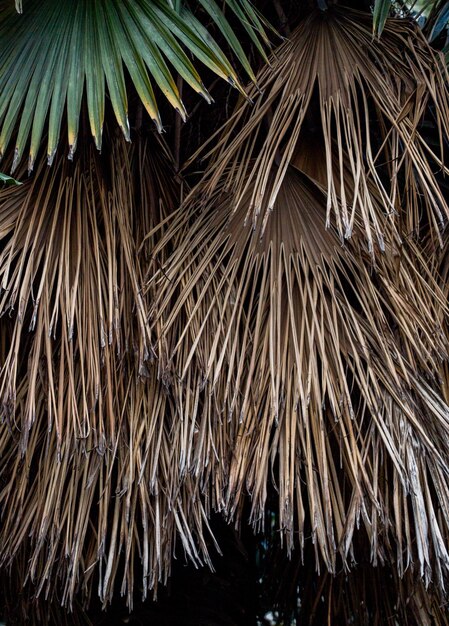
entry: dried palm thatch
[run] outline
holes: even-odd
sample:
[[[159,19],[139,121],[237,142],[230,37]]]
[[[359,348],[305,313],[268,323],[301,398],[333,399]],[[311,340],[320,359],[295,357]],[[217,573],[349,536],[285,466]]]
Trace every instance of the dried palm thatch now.
[[[37,176],[16,191],[2,192],[1,228],[2,250],[0,260],[1,290],[0,313],[13,316],[15,320],[9,347],[2,361],[0,392],[4,414],[9,423],[14,420],[17,397],[16,385],[21,361],[28,359],[28,379],[26,395],[22,398],[21,427],[22,450],[26,450],[28,434],[39,410],[35,403],[44,396],[35,389],[40,385],[48,385],[45,403],[49,430],[55,428],[60,442],[68,435],[82,439],[93,433],[95,447],[101,451],[114,440],[116,424],[110,412],[114,399],[112,380],[115,368],[114,360],[131,351],[142,369],[152,353],[141,296],[139,292],[143,271],[137,260],[136,244],[157,217],[148,213],[136,219],[131,192],[132,178],[126,152],[116,148],[111,156],[112,167],[110,189],[100,162],[91,149],[74,166],[62,159],[51,169],[42,162]],[[75,364],[79,365],[78,380],[75,375]]]
[[[120,437],[115,449],[108,449],[101,455],[94,449],[84,450],[75,444],[62,450],[61,461],[56,460],[57,443],[54,431],[49,435],[44,428],[33,428],[26,454],[21,460],[10,434],[2,432],[2,471],[5,483],[1,495],[3,509],[7,512],[3,522],[0,548],[3,568],[10,567],[22,583],[31,582],[36,596],[55,599],[71,609],[75,594],[88,606],[92,593],[96,591],[105,606],[117,592],[126,596],[128,607],[133,607],[133,593],[137,587],[146,599],[148,589],[153,589],[156,595],[159,583],[166,584],[177,545],[197,565],[205,562],[210,564],[209,547],[205,542],[208,512],[201,500],[198,485],[189,476],[181,481],[177,470],[177,435],[175,412],[153,376],[146,384],[127,384],[125,406],[114,406],[119,417]]]
[[[376,242],[383,248],[383,233],[370,200],[369,185],[375,184],[386,214],[399,214],[402,234],[419,233],[421,213],[425,210],[437,234],[449,214],[447,202],[435,179],[435,170],[446,171],[442,151],[435,151],[422,137],[419,127],[430,107],[434,112],[440,138],[448,135],[449,125],[448,74],[444,61],[429,45],[415,24],[406,19],[391,19],[386,22],[381,41],[373,41],[371,15],[332,6],[326,13],[314,12],[296,28],[290,40],[277,50],[268,66],[257,77],[258,90],[254,87],[249,94],[254,103],[242,102],[223,130],[213,150],[215,166],[209,168],[203,187],[205,194],[212,192],[218,181],[226,180],[226,188],[236,193],[235,207],[240,206],[247,191],[251,187],[251,198],[246,207],[248,218],[255,222],[260,212],[272,210],[276,197],[299,140],[324,143],[326,158],[326,225],[333,219],[340,236],[345,239],[351,235],[357,216],[363,223],[370,251]],[[333,171],[334,143],[337,144],[338,175]],[[272,167],[275,162],[280,166],[273,177]],[[345,188],[345,181],[351,183],[351,189]],[[349,167],[350,177],[342,171]]]
[[[70,607],[77,592],[88,602],[94,586],[105,604],[119,588],[131,607],[138,562],[142,562],[140,586],[143,596],[167,579],[177,543],[196,564],[209,560],[206,543],[208,504],[201,499],[199,480],[178,469],[183,450],[182,389],[176,402],[157,376],[146,313],[148,306],[140,288],[154,241],[146,235],[179,200],[161,145],[139,139],[131,146],[113,138],[109,157],[101,160],[91,147],[73,164],[60,158],[51,169],[41,163],[35,177],[14,192],[3,191],[0,198],[1,275],[0,378],[2,421],[0,429],[0,505],[3,513],[0,528],[0,566],[12,568],[23,583],[30,580],[38,594],[51,598],[56,591],[62,604]]]
[[[363,535],[373,564],[384,564],[395,554],[397,576],[415,574],[443,591],[449,567],[448,408],[440,393],[442,362],[447,359],[448,337],[441,329],[448,313],[447,300],[416,244],[403,236],[418,230],[423,207],[437,234],[449,210],[431,167],[443,168],[442,157],[425,144],[418,129],[428,103],[434,106],[440,138],[449,128],[445,73],[436,56],[408,21],[385,26],[383,45],[373,44],[366,15],[333,9],[325,16],[311,15],[279,51],[272,68],[261,72],[262,94],[250,112],[244,103],[226,126],[204,180],[168,222],[165,215],[175,204],[163,165],[154,162],[150,146],[140,142],[131,147],[114,139],[109,160],[86,149],[73,165],[57,159],[51,170],[37,166],[38,176],[19,189],[2,192],[0,199],[0,315],[0,392],[3,422],[0,431],[0,505],[5,513],[0,528],[0,566],[12,566],[41,593],[70,606],[77,591],[88,601],[95,587],[105,605],[119,587],[131,606],[139,560],[143,596],[167,579],[177,542],[194,564],[209,563],[208,516],[214,508],[239,524],[248,492],[251,498],[251,520],[255,528],[262,528],[269,482],[279,491],[279,528],[290,552],[298,542],[302,554],[311,536],[318,566],[333,574],[342,566],[349,569],[358,558],[354,536]],[[311,167],[305,144],[317,123],[318,149]],[[148,290],[140,289],[152,258]]]
[[[418,130],[428,104],[433,105],[441,145],[448,132],[446,72],[411,22],[386,23],[382,45],[372,44],[370,25],[366,15],[333,9],[324,15],[314,14],[301,24],[258,79],[263,91],[251,110],[244,102],[222,130],[205,176],[173,220],[155,254],[171,244],[174,252],[148,282],[158,295],[154,304],[155,332],[160,336],[161,366],[167,379],[198,381],[209,398],[208,439],[215,451],[226,440],[229,457],[216,456],[215,500],[225,514],[239,522],[247,492],[252,500],[251,522],[261,528],[270,477],[279,493],[279,527],[289,549],[311,536],[318,564],[333,573],[357,560],[352,538],[361,524],[369,540],[372,563],[384,563],[393,549],[398,575],[414,568],[427,586],[432,579],[443,591],[449,567],[448,541],[449,521],[447,478],[449,468],[448,407],[440,392],[441,364],[447,357],[447,338],[442,330],[447,314],[447,301],[417,244],[403,236],[419,230],[423,208],[437,234],[448,208],[433,171],[434,164],[443,169],[442,159],[426,145]]]
[[[196,372],[210,399],[209,436],[213,441],[227,441],[229,459],[220,460],[221,479],[215,478],[218,504],[225,514],[238,520],[247,491],[252,496],[251,522],[259,529],[264,510],[268,483],[271,475],[279,492],[279,524],[290,551],[298,532],[301,547],[309,533],[316,547],[317,566],[322,560],[329,571],[336,572],[339,555],[347,568],[356,557],[352,549],[352,534],[361,522],[370,539],[373,563],[385,561],[385,547],[393,539],[400,574],[415,563],[427,583],[436,574],[442,588],[449,562],[446,546],[449,521],[447,482],[449,443],[447,434],[449,410],[437,393],[438,370],[447,345],[437,326],[445,312],[445,300],[413,243],[402,246],[400,263],[394,262],[393,243],[386,238],[386,251],[374,273],[360,224],[345,248],[341,247],[336,229],[325,230],[326,196],[307,176],[290,168],[285,174],[272,211],[254,227],[244,221],[253,194],[250,187],[236,209],[233,196],[220,186],[204,208],[193,203],[178,213],[160,246],[174,238],[174,253],[154,279],[157,283],[156,317],[162,337],[169,337],[165,365],[182,382]],[[438,492],[438,514],[433,495]]]
[[[425,252],[433,266],[433,272],[439,284],[447,302],[449,302],[449,243],[448,232],[446,228],[444,235],[444,244],[442,248],[438,247],[432,237],[428,237],[427,244],[425,247]],[[449,404],[449,363],[446,359],[442,361],[440,377],[441,379],[441,392],[447,404]],[[446,337],[449,338],[449,321],[445,317],[442,329]]]

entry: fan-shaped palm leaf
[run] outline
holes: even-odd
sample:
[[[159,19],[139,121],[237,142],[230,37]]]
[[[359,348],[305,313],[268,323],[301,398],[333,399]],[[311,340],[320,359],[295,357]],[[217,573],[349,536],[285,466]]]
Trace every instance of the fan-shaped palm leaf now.
[[[446,546],[449,528],[446,481],[449,455],[448,409],[439,392],[440,360],[447,357],[447,340],[440,329],[448,306],[423,256],[413,242],[403,243],[401,234],[419,226],[421,189],[426,189],[429,220],[448,209],[428,161],[442,162],[418,136],[424,98],[435,103],[440,133],[448,133],[444,68],[411,23],[386,24],[384,49],[371,45],[368,17],[331,9],[327,15],[312,15],[299,28],[259,80],[265,90],[251,110],[243,103],[222,131],[205,177],[173,220],[157,251],[168,243],[175,251],[150,282],[156,295],[154,331],[160,336],[161,360],[172,380],[186,381],[187,394],[193,378],[209,392],[208,431],[212,445],[221,430],[230,456],[218,474],[217,506],[238,521],[247,489],[252,496],[252,521],[256,527],[262,522],[270,473],[279,492],[279,525],[291,549],[295,532],[314,537],[318,559],[335,573],[338,555],[347,567],[355,557],[352,538],[361,518],[375,563],[384,561],[386,546],[395,546],[399,576],[414,563],[427,584],[434,575],[443,589],[449,563]],[[353,237],[341,248],[338,237]],[[402,55],[405,40],[410,54]]]
[[[383,234],[369,200],[369,186],[374,184],[383,200],[385,214],[399,214],[400,232],[408,234],[418,232],[423,208],[437,232],[449,215],[447,202],[437,183],[434,169],[445,169],[443,155],[443,136],[447,137],[449,129],[449,104],[447,92],[447,72],[442,58],[432,51],[417,26],[407,20],[398,19],[387,22],[380,42],[372,41],[370,17],[365,14],[331,7],[325,14],[313,14],[299,25],[288,42],[277,51],[270,67],[266,67],[257,77],[263,95],[249,91],[256,105],[242,104],[231,119],[214,150],[215,167],[208,169],[208,185],[203,185],[206,195],[224,175],[228,189],[237,192],[237,207],[249,187],[253,190],[247,213],[254,223],[263,206],[271,211],[287,167],[298,145],[307,140],[306,129],[314,128],[313,142],[324,146],[328,171],[326,225],[330,224],[332,211],[339,234],[343,238],[351,236],[357,214],[363,221],[370,249],[374,249],[374,239],[382,246]],[[435,154],[420,134],[419,127],[429,105],[433,106],[440,135],[440,151]],[[344,187],[343,167],[351,168],[351,190]],[[335,177],[333,167],[335,144],[341,172]],[[278,174],[272,178],[272,164],[279,162]]]
[[[16,14],[10,2],[2,10],[0,37],[2,41],[0,91],[0,155],[4,155],[18,124],[13,170],[23,155],[30,138],[29,169],[33,167],[47,120],[48,124],[47,156],[51,163],[57,148],[63,112],[67,108],[69,150],[71,156],[76,147],[82,98],[86,90],[90,126],[97,148],[101,147],[105,105],[106,85],[114,113],[125,137],[129,139],[127,92],[124,67],[127,71],[146,109],[161,131],[162,126],[151,78],[184,119],[186,113],[169,65],[196,91],[210,101],[210,97],[188,55],[187,51],[217,74],[241,89],[235,70],[206,29],[188,7],[180,3],[178,12],[167,0],[90,1],[63,4],[55,0],[29,1],[23,15]],[[214,0],[202,0],[197,3],[209,14],[229,43],[246,72],[253,78],[252,71],[237,37]],[[258,37],[266,38],[261,21],[248,0],[233,0],[227,3],[263,53]]]
[[[102,602],[109,603],[118,583],[132,606],[137,560],[141,560],[141,587],[143,595],[167,580],[175,547],[179,543],[193,563],[209,562],[207,542],[209,507],[199,480],[185,471],[185,459],[195,455],[198,430],[193,428],[198,413],[184,402],[185,391],[179,386],[175,398],[157,377],[146,313],[148,306],[140,288],[154,241],[145,235],[157,225],[160,229],[167,211],[177,205],[177,195],[161,142],[137,139],[132,145],[113,138],[109,158],[100,160],[92,146],[85,149],[74,164],[60,157],[50,170],[41,158],[35,177],[14,190],[4,190],[0,197],[1,280],[0,373],[2,425],[0,429],[1,486],[0,501],[4,512],[0,529],[0,566],[13,565],[24,580],[31,579],[37,594],[57,595],[64,606],[71,606],[75,594],[80,593],[87,603],[95,583]]]
[[[29,359],[29,393],[23,407],[21,433],[25,449],[28,432],[35,420],[37,396],[34,389],[43,375],[49,384],[47,406],[49,428],[56,428],[61,441],[70,432],[76,437],[84,437],[93,427],[97,438],[96,446],[105,447],[105,421],[114,433],[115,423],[107,414],[112,401],[113,390],[104,382],[105,353],[133,351],[141,368],[150,356],[151,350],[140,289],[143,274],[136,255],[136,243],[157,216],[158,203],[141,215],[133,210],[127,185],[133,185],[132,176],[122,155],[114,150],[111,159],[118,159],[113,171],[112,189],[108,189],[100,163],[91,149],[87,148],[85,156],[74,165],[61,158],[51,170],[41,161],[37,177],[19,188],[2,191],[0,214],[0,236],[3,244],[0,256],[1,314],[12,314],[16,320],[8,349],[2,360],[0,375],[0,393],[3,407],[11,407],[13,417],[16,394],[16,378],[30,333],[33,339],[26,352]],[[72,412],[61,410],[56,389],[67,386]],[[75,360],[79,362],[82,379],[79,383],[71,379]],[[53,362],[52,338],[59,341],[58,367]],[[99,420],[95,425],[90,417],[97,407]],[[125,170],[132,180],[126,182]]]
[[[431,490],[436,489],[443,500],[449,495],[446,489],[449,409],[437,394],[439,359],[446,354],[446,343],[434,321],[443,319],[444,298],[415,247],[401,247],[399,263],[395,262],[395,231],[385,240],[386,251],[373,275],[369,253],[364,248],[361,224],[356,220],[354,238],[342,249],[335,231],[325,229],[326,195],[305,176],[290,169],[285,172],[272,209],[268,212],[266,197],[261,207],[267,219],[257,221],[254,229],[245,219],[255,190],[249,185],[237,203],[220,183],[203,209],[201,184],[192,197],[193,204],[178,213],[160,246],[171,240],[175,251],[153,280],[157,282],[155,313],[159,330],[171,348],[166,360],[174,378],[191,379],[195,372],[210,396],[209,420],[213,438],[220,429],[227,433],[230,462],[225,460],[219,484],[228,494],[218,504],[229,515],[239,517],[246,490],[252,495],[252,521],[257,527],[263,517],[268,480],[275,471],[279,498],[279,524],[291,549],[296,530],[302,541],[310,532],[329,571],[336,571],[338,554],[350,566],[352,537],[360,516],[372,545],[372,559],[382,561],[386,537],[391,534],[406,565],[416,561],[427,582],[435,571],[442,586],[449,560],[442,538],[449,532],[449,510],[436,520]],[[383,199],[373,196],[373,210],[379,211]],[[394,484],[394,496],[389,494],[387,484]],[[275,170],[268,184],[279,176]]]

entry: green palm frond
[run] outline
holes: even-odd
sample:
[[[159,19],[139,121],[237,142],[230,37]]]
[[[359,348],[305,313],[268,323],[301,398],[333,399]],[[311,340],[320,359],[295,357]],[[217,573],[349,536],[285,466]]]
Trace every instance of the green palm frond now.
[[[48,129],[47,158],[52,162],[58,144],[63,114],[67,109],[69,154],[73,154],[76,147],[82,98],[86,92],[90,126],[97,148],[101,148],[106,94],[108,93],[115,116],[126,139],[130,135],[125,68],[146,109],[160,131],[162,123],[154,90],[154,84],[185,120],[186,112],[173,75],[174,70],[197,92],[210,102],[211,98],[191,60],[192,56],[218,75],[242,90],[237,74],[230,62],[202,23],[188,7],[181,2],[177,11],[167,0],[82,0],[78,2],[61,3],[56,0],[29,0],[22,15],[17,14],[12,5],[4,8],[0,29],[2,48],[0,55],[0,156],[4,156],[16,130],[13,171],[24,154],[29,140],[29,169],[32,169],[46,125]],[[254,81],[254,75],[240,43],[223,12],[213,0],[202,0],[197,4],[208,14],[224,37],[247,74]],[[231,0],[228,6],[264,54],[260,40],[267,40],[262,21],[248,0]]]
[[[434,41],[443,31],[448,30],[449,26],[449,2],[445,2],[444,4],[440,4],[434,9],[429,17],[427,27],[428,31],[430,26],[429,37],[430,41]]]
[[[445,28],[447,23],[447,19],[445,14],[447,10],[447,2],[444,0],[400,0],[397,2],[394,0],[375,0],[373,10],[373,31],[379,37],[381,35],[389,16],[397,12],[411,16],[416,19],[419,18],[423,19],[427,26],[427,22],[430,21],[437,24],[436,30]],[[434,33],[431,29],[429,37],[431,41]],[[430,29],[426,28],[427,32]]]
[[[373,11],[373,31],[379,36],[380,36],[384,28],[387,19],[390,14],[392,7],[392,0],[375,0]]]

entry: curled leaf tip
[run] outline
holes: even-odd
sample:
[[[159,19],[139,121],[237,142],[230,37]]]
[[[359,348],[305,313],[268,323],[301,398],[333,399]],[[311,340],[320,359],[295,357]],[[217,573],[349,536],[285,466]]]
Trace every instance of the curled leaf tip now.
[[[98,136],[94,136],[95,145],[98,151],[101,153],[102,145],[102,131]]]
[[[0,173],[0,183],[3,183],[7,185],[22,185],[23,183],[5,174]]]
[[[155,124],[157,132],[160,133],[162,132],[162,123],[160,117],[155,117],[151,116],[151,119],[154,124]]]
[[[185,107],[181,104],[182,108],[176,107],[175,108],[175,109],[179,114],[181,117],[183,122],[186,122],[187,116]]]
[[[122,125],[121,127],[124,137],[127,142],[129,142],[131,141],[130,132],[130,127],[128,117],[126,120],[126,125],[124,126]]]

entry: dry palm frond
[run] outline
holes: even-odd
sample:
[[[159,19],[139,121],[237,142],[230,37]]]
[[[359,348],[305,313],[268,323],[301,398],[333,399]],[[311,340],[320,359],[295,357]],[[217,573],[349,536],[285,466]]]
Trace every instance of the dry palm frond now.
[[[2,357],[0,376],[0,392],[4,417],[10,421],[15,418],[16,380],[23,361],[28,360],[28,391],[22,407],[20,428],[24,450],[27,443],[27,434],[35,419],[38,400],[46,403],[49,429],[55,428],[61,444],[65,436],[85,437],[92,429],[97,439],[95,445],[101,449],[113,441],[116,425],[110,411],[113,401],[114,391],[110,382],[123,354],[132,353],[142,374],[152,353],[146,322],[146,313],[140,290],[144,271],[136,251],[148,229],[160,220],[159,198],[145,198],[146,206],[139,212],[135,206],[135,167],[139,176],[152,176],[152,183],[157,183],[149,157],[150,146],[141,147],[142,155],[125,149],[121,143],[112,150],[108,175],[91,148],[74,166],[62,159],[51,169],[42,164],[36,177],[16,190],[3,191],[0,200],[0,236],[3,244],[0,256],[0,314],[12,317],[15,321],[10,345]],[[36,390],[43,379],[47,390],[45,397],[38,398]],[[148,182],[142,182],[142,192],[148,196]],[[75,380],[75,364],[79,365],[79,380]],[[62,410],[63,402],[67,402],[67,412]]]
[[[304,175],[290,168],[284,175],[273,209],[268,211],[266,198],[262,206],[266,219],[257,221],[254,228],[245,219],[254,194],[250,185],[235,207],[234,197],[220,184],[204,208],[201,202],[202,184],[192,198],[201,199],[178,212],[160,245],[171,242],[175,251],[150,284],[159,293],[155,304],[155,322],[168,350],[164,362],[172,377],[183,381],[198,377],[209,396],[209,431],[212,442],[227,440],[228,455],[215,479],[224,494],[220,509],[238,520],[247,490],[252,496],[252,522],[257,529],[263,517],[268,483],[271,475],[279,492],[279,525],[291,549],[297,531],[302,545],[307,534],[313,537],[318,557],[330,571],[336,572],[338,555],[348,567],[353,560],[352,536],[361,519],[371,542],[373,562],[385,560],[385,545],[392,537],[398,549],[399,572],[416,563],[426,582],[435,572],[442,587],[449,563],[444,541],[449,530],[449,512],[443,504],[449,495],[446,487],[449,453],[449,410],[435,390],[441,358],[446,356],[446,342],[438,326],[446,310],[443,296],[413,244],[398,248],[395,231],[384,239],[386,251],[374,273],[370,255],[363,243],[362,226],[356,222],[354,236],[343,249],[335,229],[325,230],[326,196]],[[434,489],[441,509],[435,513]],[[382,204],[378,196],[372,205],[376,208]]]
[[[52,168],[40,167],[39,177],[0,197],[1,276],[0,377],[3,422],[0,431],[1,487],[0,564],[20,570],[23,583],[30,579],[38,594],[58,594],[63,605],[70,606],[77,591],[88,601],[95,583],[103,603],[109,602],[118,584],[131,606],[137,563],[141,561],[141,587],[143,595],[167,580],[176,543],[196,564],[209,560],[205,536],[210,505],[200,497],[202,485],[197,476],[186,474],[183,464],[185,426],[182,388],[176,402],[156,376],[141,284],[154,241],[145,235],[173,208],[177,198],[159,147],[155,152],[150,141],[137,141],[132,147],[114,139],[109,159],[100,160],[92,148],[73,165],[59,160]],[[190,437],[196,439],[192,421]]]
[[[426,255],[433,262],[433,271],[437,279],[446,300],[449,304],[449,244],[448,231],[446,230],[444,234],[444,244],[442,248],[437,247],[430,236],[425,251]],[[441,369],[441,390],[446,402],[449,404],[449,360],[445,359],[442,364]],[[442,326],[445,336],[449,339],[449,320],[444,319]]]
[[[71,607],[75,595],[87,604],[95,591],[106,605],[119,590],[132,608],[134,590],[139,587],[144,598],[150,588],[156,593],[160,583],[165,584],[170,573],[173,554],[184,552],[196,565],[210,561],[204,535],[207,531],[209,510],[202,500],[198,482],[190,476],[182,476],[179,470],[179,440],[178,417],[172,401],[157,381],[154,368],[145,381],[139,381],[137,372],[123,368],[114,373],[114,410],[117,417],[118,443],[98,454],[94,435],[90,434],[82,443],[67,439],[60,447],[55,430],[47,432],[44,410],[30,432],[27,450],[22,458],[18,444],[6,428],[2,429],[0,443],[2,454],[1,469],[4,483],[0,493],[3,516],[0,538],[0,555],[2,568],[11,567],[24,583],[30,580],[36,594],[51,598],[57,595],[64,606]],[[39,398],[44,395],[44,390],[38,389]]]
[[[381,246],[383,233],[370,203],[368,186],[375,185],[386,215],[398,213],[402,221],[401,232],[411,233],[419,230],[421,214],[424,208],[437,232],[449,215],[447,202],[437,183],[434,169],[445,170],[443,159],[443,138],[449,135],[449,101],[447,91],[447,70],[441,57],[431,49],[417,27],[410,21],[401,19],[387,20],[381,41],[372,41],[372,17],[366,14],[334,7],[325,13],[314,13],[297,27],[290,40],[278,49],[270,66],[264,68],[258,76],[259,94],[254,88],[250,94],[256,104],[242,103],[225,127],[213,151],[215,164],[209,168],[203,191],[212,194],[218,180],[226,179],[226,188],[236,193],[236,207],[240,206],[249,188],[252,196],[246,206],[247,216],[255,223],[260,212],[272,210],[286,170],[298,146],[304,141],[324,146],[326,157],[326,225],[330,224],[332,217],[340,237],[350,237],[356,218],[363,222],[370,249],[377,238]],[[430,106],[434,109],[441,150],[434,152],[420,134],[420,126]],[[350,189],[345,186],[344,169],[350,167]],[[272,176],[272,165],[277,162],[279,166],[276,175]],[[338,165],[337,172],[332,161],[336,155]]]

